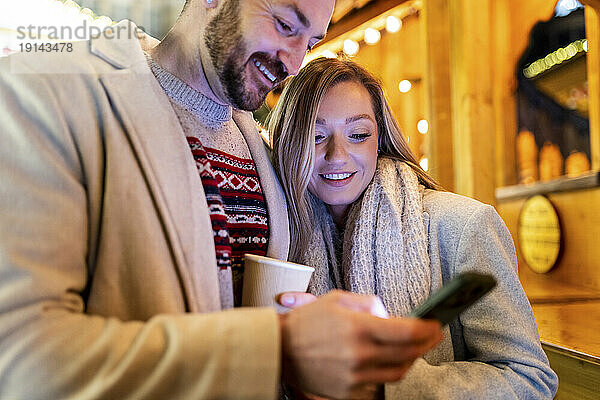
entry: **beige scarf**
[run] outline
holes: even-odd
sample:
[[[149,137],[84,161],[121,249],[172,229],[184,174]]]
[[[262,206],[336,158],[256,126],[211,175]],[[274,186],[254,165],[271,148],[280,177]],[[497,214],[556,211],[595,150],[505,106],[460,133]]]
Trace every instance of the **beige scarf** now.
[[[322,295],[335,288],[347,290],[357,293],[378,295],[382,300],[389,314],[395,316],[407,315],[410,311],[423,302],[429,294],[431,276],[427,246],[428,242],[423,213],[423,187],[419,185],[417,176],[411,168],[403,162],[381,157],[374,177],[361,198],[352,205],[346,222],[341,250],[341,268],[339,258],[340,250],[336,251],[337,231],[332,219],[324,204],[313,196],[312,202],[316,225],[308,250],[301,261],[316,268],[309,286],[309,291],[317,296]]]

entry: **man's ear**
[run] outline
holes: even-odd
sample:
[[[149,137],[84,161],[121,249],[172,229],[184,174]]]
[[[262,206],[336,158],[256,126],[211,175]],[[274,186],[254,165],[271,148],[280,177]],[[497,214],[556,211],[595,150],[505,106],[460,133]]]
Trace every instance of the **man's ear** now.
[[[217,6],[218,0],[202,0],[206,8],[215,8]]]

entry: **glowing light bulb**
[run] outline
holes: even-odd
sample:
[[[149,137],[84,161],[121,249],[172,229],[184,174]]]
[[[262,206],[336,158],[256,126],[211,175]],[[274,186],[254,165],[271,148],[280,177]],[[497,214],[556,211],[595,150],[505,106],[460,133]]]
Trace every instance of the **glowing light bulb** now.
[[[343,49],[344,53],[345,53],[350,56],[356,55],[358,53],[359,49],[359,44],[355,41],[350,39],[346,39],[345,41],[344,39]]]
[[[429,128],[428,121],[424,119],[421,120],[417,122],[417,129],[421,134],[425,134],[428,132]]]
[[[411,90],[412,85],[410,81],[408,80],[402,80],[399,84],[399,91],[402,93],[406,93]]]
[[[426,157],[424,157],[420,160],[419,164],[424,171],[428,171],[428,158]]]
[[[402,25],[402,20],[395,16],[388,16],[386,19],[386,30],[391,33],[395,33],[399,31],[401,29]]]
[[[588,41],[586,40],[584,40],[582,46],[584,51],[587,52],[588,50]]]
[[[364,33],[364,40],[367,44],[372,45],[376,44],[380,40],[381,36],[380,32],[376,29],[371,28],[367,28]]]

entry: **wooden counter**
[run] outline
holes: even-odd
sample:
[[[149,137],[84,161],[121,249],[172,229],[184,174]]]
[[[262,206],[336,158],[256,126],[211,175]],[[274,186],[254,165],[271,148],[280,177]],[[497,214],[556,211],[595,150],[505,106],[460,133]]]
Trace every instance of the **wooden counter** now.
[[[533,309],[538,325],[543,347],[549,359],[551,366],[559,377],[559,390],[556,398],[561,400],[570,399],[585,400],[600,399],[600,301],[586,301],[566,304],[534,304]]]
[[[568,303],[581,301],[600,300],[600,290],[596,290],[585,287],[577,286],[559,279],[551,273],[542,275],[535,273],[526,267],[520,267],[519,278],[526,292],[529,301],[533,304],[556,303]]]
[[[574,286],[554,279],[547,275],[532,275],[526,270],[521,270],[520,278],[530,301],[538,326],[541,341],[552,367],[559,376],[559,389],[556,399],[562,400],[569,399],[600,399],[600,292]]]
[[[572,351],[600,363],[600,291],[575,286],[558,280],[547,274],[536,274],[528,269],[520,269],[519,278],[530,302],[537,322],[541,340],[546,344]]]
[[[564,304],[533,304],[532,306],[538,325],[541,340],[546,344],[568,351],[580,357],[600,364],[600,301],[587,301]],[[600,390],[600,379],[598,385]]]

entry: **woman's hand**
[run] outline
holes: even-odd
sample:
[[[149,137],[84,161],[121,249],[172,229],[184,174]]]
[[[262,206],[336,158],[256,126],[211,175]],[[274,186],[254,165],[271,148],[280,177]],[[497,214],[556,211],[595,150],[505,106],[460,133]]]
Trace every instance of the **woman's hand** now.
[[[311,303],[317,300],[317,297],[312,294],[303,292],[287,292],[279,295],[278,302],[283,306],[290,308],[294,308]]]
[[[390,318],[380,298],[376,296],[353,296],[342,299],[342,304],[349,309],[359,312],[367,312],[375,316],[382,318]],[[287,292],[281,294],[278,299],[278,302],[282,305],[289,308],[294,308],[311,303],[317,300],[317,297],[312,294],[303,292]]]

